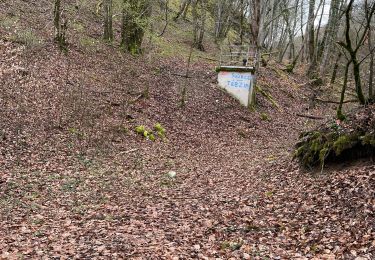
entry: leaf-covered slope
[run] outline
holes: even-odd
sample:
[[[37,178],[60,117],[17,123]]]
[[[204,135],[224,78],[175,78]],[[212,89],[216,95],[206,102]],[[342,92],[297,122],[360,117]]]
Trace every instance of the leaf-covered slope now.
[[[258,110],[252,113],[216,86],[216,75],[211,64],[194,61],[188,80],[180,76],[185,70],[185,61],[177,57],[151,61],[146,57],[133,57],[119,52],[117,48],[98,43],[88,48],[74,42],[67,56],[63,55],[47,37],[41,45],[31,47],[9,41],[0,40],[0,206],[0,251],[3,258],[21,257],[36,258],[41,257],[155,259],[176,258],[189,259],[209,257],[236,258],[279,257],[338,258],[360,256],[371,259],[374,253],[373,207],[374,203],[374,168],[369,161],[347,169],[338,169],[327,175],[311,176],[299,172],[297,165],[291,162],[290,154],[299,132],[313,126],[315,122],[295,115],[305,113],[329,117],[330,111],[325,107],[309,107],[305,98],[312,93],[302,85],[304,79],[296,75],[288,76],[277,69],[262,68],[259,84],[279,105],[280,111],[261,94],[258,98]],[[148,141],[134,131],[139,124],[151,128],[158,122],[166,129],[166,141]],[[184,84],[188,90],[188,101],[185,108],[179,108],[179,92]],[[173,179],[166,174],[174,170],[177,176]],[[149,99],[141,94],[149,87]],[[98,35],[101,28],[95,25]]]

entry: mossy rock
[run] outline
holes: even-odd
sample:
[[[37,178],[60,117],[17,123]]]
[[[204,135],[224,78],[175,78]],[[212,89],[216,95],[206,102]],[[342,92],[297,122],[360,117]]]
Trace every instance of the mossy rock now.
[[[327,162],[340,162],[349,161],[361,158],[375,157],[375,114],[371,108],[362,108],[364,111],[356,111],[347,117],[347,121],[329,121],[312,131],[301,133],[297,144],[295,145],[294,158],[298,160],[303,167],[310,169],[319,166],[323,167]]]
[[[343,151],[351,148],[358,144],[359,140],[358,136],[342,135],[337,138],[337,139],[333,144],[333,149],[336,155],[339,156]]]

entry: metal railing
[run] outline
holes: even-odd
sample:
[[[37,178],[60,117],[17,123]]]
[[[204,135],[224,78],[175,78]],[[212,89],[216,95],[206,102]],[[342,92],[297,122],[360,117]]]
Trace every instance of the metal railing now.
[[[258,61],[258,52],[256,46],[244,45],[226,45],[221,48],[220,59],[220,66],[236,66],[251,67],[255,67],[255,66]]]

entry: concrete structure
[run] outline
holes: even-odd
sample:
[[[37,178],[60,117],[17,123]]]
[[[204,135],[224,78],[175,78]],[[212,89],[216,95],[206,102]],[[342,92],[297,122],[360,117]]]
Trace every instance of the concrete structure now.
[[[218,73],[218,84],[220,88],[224,89],[235,98],[243,105],[249,107],[254,102],[255,96],[254,88],[255,84],[255,70],[253,67],[241,66],[220,66],[215,69]]]

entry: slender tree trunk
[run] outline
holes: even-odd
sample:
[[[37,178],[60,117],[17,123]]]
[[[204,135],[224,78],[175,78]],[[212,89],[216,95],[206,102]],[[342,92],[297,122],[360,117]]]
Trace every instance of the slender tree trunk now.
[[[320,63],[320,75],[324,75],[331,55],[335,40],[337,37],[337,33],[338,23],[340,19],[339,8],[341,0],[332,0],[331,2],[329,15],[328,22],[325,29],[322,40],[319,46],[317,54],[317,58]]]
[[[203,41],[204,37],[206,21],[206,13],[205,0],[193,0],[192,7],[193,16],[194,32],[194,41],[193,46],[199,50],[204,51]]]
[[[374,76],[374,61],[375,57],[373,49],[372,38],[371,39],[372,35],[371,29],[370,27],[368,34],[368,46],[370,54],[369,73],[368,88],[369,94],[369,98],[371,101],[375,101],[374,98],[373,84]]]
[[[307,28],[307,34],[306,32],[307,38],[307,48],[309,63],[309,67],[307,72],[308,76],[312,78],[316,77],[316,67],[317,65],[315,53],[315,37],[314,24],[315,16],[314,12],[315,8],[315,0],[309,0],[309,14]]]
[[[300,26],[301,34],[301,38],[302,46],[301,60],[302,62],[306,60],[306,54],[305,56],[306,49],[306,45],[305,43],[306,39],[306,35],[305,35],[303,30],[304,18],[303,13],[304,15],[304,0],[301,0],[301,7],[300,11],[301,17],[300,16],[301,22],[301,28]],[[307,33],[307,30],[306,31]]]
[[[340,51],[337,57],[334,65],[332,74],[330,82],[331,84],[335,83],[336,78],[338,69],[339,67],[339,62],[342,56],[342,54]]]
[[[294,37],[297,26],[298,9],[299,1],[300,0],[296,0],[295,5],[294,12],[293,17],[294,15],[293,30],[292,28],[293,37],[292,35],[293,40],[292,38],[293,43],[292,50],[292,59],[294,64],[294,60],[296,56],[295,51]],[[298,55],[299,57],[299,54]]]
[[[347,87],[348,77],[349,67],[351,63],[351,61],[349,61],[346,63],[344,77],[344,81],[341,93],[340,102],[337,111],[337,118],[344,121],[345,117],[342,112],[343,103],[344,103],[346,89]]]
[[[356,92],[359,100],[361,104],[365,104],[366,103],[366,99],[363,93],[361,81],[360,70],[360,64],[357,59],[356,54],[355,55],[351,55],[351,57],[353,65],[353,71],[355,83]]]
[[[320,32],[322,21],[322,19],[324,15],[325,7],[325,3],[326,1],[324,0],[320,3],[322,3],[322,10],[319,21],[317,29],[315,44],[317,50],[316,50],[318,53],[319,49],[319,40]],[[318,57],[315,58],[318,60]],[[316,54],[317,56],[317,53]]]
[[[105,41],[112,42],[113,40],[113,24],[112,19],[113,15],[112,6],[112,0],[104,0],[103,4],[104,10],[104,33],[103,37]]]
[[[55,0],[54,9],[54,20],[55,36],[55,41],[59,41],[59,39],[61,32],[61,26],[60,22],[61,16],[60,18],[61,12],[61,1],[59,0]]]
[[[249,41],[254,45],[258,47],[256,48],[260,48],[260,41],[259,37],[260,33],[261,15],[261,0],[253,0],[252,3],[252,11],[250,25],[251,40]]]
[[[61,5],[61,0],[55,0],[54,9],[54,22],[55,34],[54,38],[55,42],[57,42],[60,49],[61,50],[66,52],[68,49],[67,50],[66,34],[68,26],[68,19],[64,18],[62,14]]]
[[[244,18],[245,14],[244,5],[244,0],[242,0],[240,1],[241,9],[240,26],[240,45],[243,45],[244,29],[244,22],[245,16]]]
[[[271,19],[270,30],[268,40],[266,44],[267,44],[268,49],[270,52],[272,51],[274,46],[273,45],[274,32],[275,26],[274,27],[275,19],[275,11],[276,7],[275,0],[271,0],[270,4],[271,8]]]
[[[372,30],[373,28],[371,24],[371,19],[373,14],[368,11],[369,10],[368,5],[369,4],[367,0],[365,1],[366,15],[366,19],[368,26],[368,48],[370,55],[369,70],[368,89],[369,95],[369,99],[371,102],[375,102],[374,97],[373,85],[374,75],[374,58],[375,60],[374,47],[372,41]]]
[[[216,9],[217,7],[216,13],[215,30],[215,40],[218,40],[220,37],[220,33],[222,29],[222,25],[223,21],[222,19],[223,11],[223,2],[220,0],[216,2],[218,3],[217,4]]]

